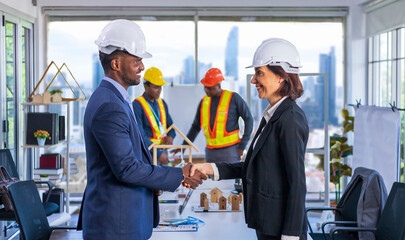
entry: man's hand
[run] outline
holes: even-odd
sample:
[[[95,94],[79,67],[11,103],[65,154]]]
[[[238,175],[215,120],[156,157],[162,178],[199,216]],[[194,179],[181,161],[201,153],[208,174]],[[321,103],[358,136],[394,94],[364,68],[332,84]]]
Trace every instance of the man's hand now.
[[[214,175],[214,172],[211,163],[203,163],[199,164],[195,164],[191,166],[190,172],[190,176],[193,177],[195,173],[196,175],[197,173],[197,171],[205,175]]]
[[[158,160],[161,164],[168,164],[169,160],[167,155],[164,151],[160,156]]]
[[[172,136],[168,136],[163,140],[163,144],[166,145],[173,145],[173,137]]]
[[[174,155],[181,151],[181,149],[174,149],[169,152]],[[183,149],[183,154],[186,149],[184,148],[183,148],[182,151]]]
[[[190,163],[187,164],[187,165],[182,168],[184,179],[182,183],[183,186],[194,189],[200,185],[201,183],[202,185],[202,180],[206,180],[207,178],[207,176],[199,171],[194,171],[194,173],[192,177],[190,176],[190,172],[192,164]]]

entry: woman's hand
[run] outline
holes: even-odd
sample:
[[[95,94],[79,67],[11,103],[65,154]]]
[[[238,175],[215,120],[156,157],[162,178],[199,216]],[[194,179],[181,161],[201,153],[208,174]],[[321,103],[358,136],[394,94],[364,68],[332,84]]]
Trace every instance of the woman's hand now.
[[[195,171],[197,170],[206,175],[212,175],[214,174],[213,169],[211,163],[203,163],[199,164],[193,164],[190,171],[190,176],[193,176]]]

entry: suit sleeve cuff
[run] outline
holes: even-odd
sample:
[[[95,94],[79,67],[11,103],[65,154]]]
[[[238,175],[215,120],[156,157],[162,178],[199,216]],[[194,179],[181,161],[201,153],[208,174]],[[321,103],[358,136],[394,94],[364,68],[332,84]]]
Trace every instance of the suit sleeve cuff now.
[[[281,238],[281,240],[299,240],[300,237],[298,236],[294,236],[282,235]]]
[[[215,163],[211,163],[211,165],[213,169],[214,175],[213,174],[213,179],[214,181],[218,181],[219,179],[219,172],[218,168]]]

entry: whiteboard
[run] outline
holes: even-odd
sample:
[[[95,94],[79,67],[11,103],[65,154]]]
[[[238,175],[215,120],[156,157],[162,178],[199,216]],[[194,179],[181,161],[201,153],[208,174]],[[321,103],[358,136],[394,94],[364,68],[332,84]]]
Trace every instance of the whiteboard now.
[[[173,120],[174,125],[186,136],[191,126],[195,116],[197,109],[198,105],[201,100],[205,95],[204,89],[203,85],[174,85],[172,86],[168,85],[163,88],[163,97],[167,104],[169,109],[169,112]],[[199,150],[199,154],[201,153],[205,153],[205,148],[206,144],[205,137],[201,130],[197,137],[193,142]],[[178,133],[173,143],[175,145],[180,145],[183,141],[183,139]]]

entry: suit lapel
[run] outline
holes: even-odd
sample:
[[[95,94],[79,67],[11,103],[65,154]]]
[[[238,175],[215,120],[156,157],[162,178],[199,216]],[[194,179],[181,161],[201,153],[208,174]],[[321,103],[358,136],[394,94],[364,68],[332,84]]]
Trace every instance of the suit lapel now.
[[[245,159],[245,163],[244,166],[247,167],[249,162],[250,161],[253,150],[253,147],[254,143],[262,130],[263,127],[265,127],[266,123],[264,118],[262,118],[261,122],[257,131],[256,132],[254,137],[251,143],[249,148]]]
[[[109,89],[115,93],[121,101],[123,105],[126,105],[127,112],[131,117],[132,118],[135,131],[138,135],[141,143],[141,147],[148,159],[148,161],[151,165],[152,163],[152,158],[150,154],[149,150],[147,150],[146,144],[143,139],[143,137],[141,133],[137,122],[135,118],[134,114],[130,108],[129,104],[127,102],[123,97],[119,91],[111,83],[107,81],[102,81],[100,84],[101,87],[105,87]]]
[[[248,149],[252,152],[249,159],[254,159],[256,155],[263,146],[267,138],[273,127],[273,123],[280,118],[280,117],[285,110],[291,105],[293,101],[289,98],[286,98],[280,105],[276,110],[275,112],[267,124],[265,125],[263,130],[257,141],[255,146],[254,149]],[[254,142],[255,141],[252,141],[251,148]],[[258,133],[255,134],[257,135]]]

